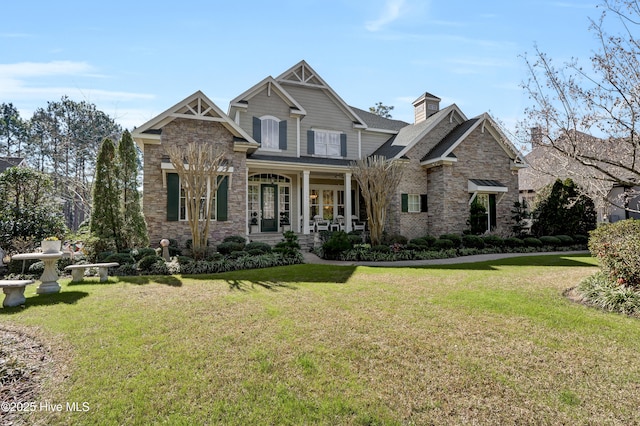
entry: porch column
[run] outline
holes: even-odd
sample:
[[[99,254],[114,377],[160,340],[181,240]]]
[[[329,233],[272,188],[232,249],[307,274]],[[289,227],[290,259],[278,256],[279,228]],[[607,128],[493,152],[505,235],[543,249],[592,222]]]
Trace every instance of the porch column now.
[[[351,178],[352,174],[348,171],[344,176],[345,200],[345,229],[346,233],[351,232],[352,228],[351,211],[352,211],[351,188]]]
[[[309,181],[310,171],[304,169],[303,174],[303,181],[302,202],[303,234],[310,234],[309,217],[309,194],[310,196]]]

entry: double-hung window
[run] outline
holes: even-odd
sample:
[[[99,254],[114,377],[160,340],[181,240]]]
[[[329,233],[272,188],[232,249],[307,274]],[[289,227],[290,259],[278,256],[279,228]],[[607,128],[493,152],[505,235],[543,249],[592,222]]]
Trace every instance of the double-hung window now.
[[[340,132],[326,131],[315,131],[315,154],[317,155],[331,157],[341,157],[341,151]]]
[[[408,194],[408,212],[413,213],[419,212],[421,211],[420,196],[419,194]]]
[[[201,198],[199,204],[199,220],[205,220],[205,208],[206,204],[210,198],[213,198],[212,203],[212,207],[210,212],[211,220],[216,220],[217,205],[216,201],[216,193],[211,191],[210,182],[208,182],[207,187],[207,191],[206,195]],[[179,220],[188,220],[187,203],[186,192],[184,188],[181,183],[180,188],[179,211]]]

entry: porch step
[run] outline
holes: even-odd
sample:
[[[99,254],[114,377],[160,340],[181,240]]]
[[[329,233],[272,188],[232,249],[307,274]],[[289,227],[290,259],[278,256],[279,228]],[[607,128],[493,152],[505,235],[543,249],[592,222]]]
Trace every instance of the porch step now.
[[[278,243],[284,240],[283,234],[279,233],[253,233],[248,236],[251,241],[263,242],[268,244],[273,247]],[[298,242],[300,245],[302,251],[308,251],[312,249],[314,244],[314,234],[303,235],[305,234],[296,234],[298,237]]]

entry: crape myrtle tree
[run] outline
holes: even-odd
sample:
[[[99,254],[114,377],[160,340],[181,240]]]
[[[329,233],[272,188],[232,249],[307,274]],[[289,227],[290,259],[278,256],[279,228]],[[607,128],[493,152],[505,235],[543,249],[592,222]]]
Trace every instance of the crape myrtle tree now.
[[[214,197],[209,195],[217,193],[219,180],[218,176],[227,171],[228,163],[225,150],[222,146],[208,143],[189,142],[186,146],[168,146],[167,152],[180,180],[181,188],[184,192],[186,203],[186,214],[192,237],[192,249],[194,257],[199,258],[205,254],[211,223],[211,218],[214,211]]]
[[[112,242],[118,252],[127,247],[124,236],[123,221],[120,205],[121,185],[116,157],[116,148],[113,142],[107,138],[101,143],[96,162],[96,170],[93,185],[93,203],[90,224],[90,231],[92,235],[103,241]]]
[[[526,110],[527,119],[520,124],[521,132],[536,129],[536,137],[532,138],[534,146],[545,150],[545,160],[539,163],[540,169],[556,176],[559,170],[572,179],[594,199],[604,200],[613,185],[636,189],[640,179],[640,104],[638,100],[640,84],[640,41],[634,36],[640,24],[640,4],[633,0],[604,0],[600,5],[602,11],[599,19],[591,21],[590,29],[595,37],[597,49],[591,58],[591,66],[585,68],[575,59],[558,67],[553,63],[552,59],[536,46],[533,56],[525,56],[529,77],[522,85],[532,101],[532,106]],[[613,201],[618,207],[630,209],[622,200]],[[625,196],[632,197],[638,194],[627,191]]]
[[[365,202],[366,211],[368,216],[371,244],[378,245],[381,243],[386,219],[386,213],[388,209],[402,176],[404,164],[402,161],[394,160],[389,160],[381,156],[370,156],[351,163],[351,170],[354,177],[358,183]]]
[[[129,131],[125,130],[118,145],[118,153],[119,177],[121,180],[121,197],[120,202],[122,214],[123,236],[127,248],[144,247],[148,246],[149,242],[146,223],[141,208],[141,199],[139,191],[139,184],[138,175],[139,169],[138,152]]]

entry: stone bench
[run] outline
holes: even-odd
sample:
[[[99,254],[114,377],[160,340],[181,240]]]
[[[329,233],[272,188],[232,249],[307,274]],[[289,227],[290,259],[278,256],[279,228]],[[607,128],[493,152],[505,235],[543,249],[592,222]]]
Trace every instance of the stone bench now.
[[[26,286],[34,283],[34,280],[0,280],[0,288],[2,288],[5,295],[3,303],[3,307],[14,307],[19,306],[25,304],[26,300],[24,293]]]
[[[79,282],[83,280],[85,270],[89,268],[98,268],[100,282],[106,282],[108,274],[107,271],[109,267],[115,267],[119,266],[119,263],[112,262],[114,263],[106,263],[84,264],[80,264],[70,265],[64,268],[67,270],[71,270],[72,276],[72,282]]]

